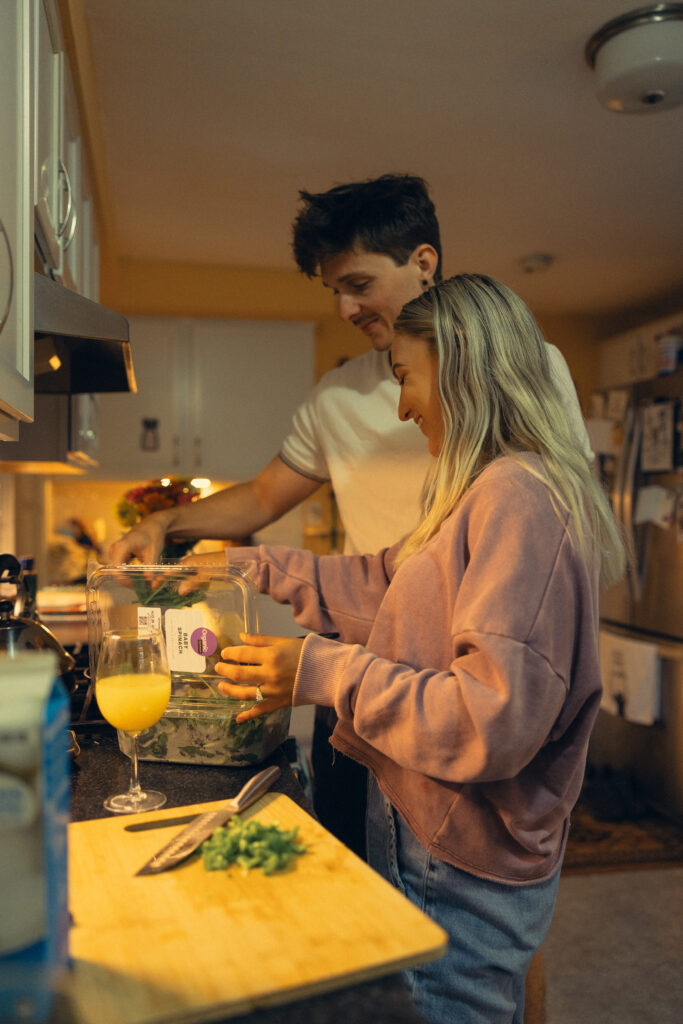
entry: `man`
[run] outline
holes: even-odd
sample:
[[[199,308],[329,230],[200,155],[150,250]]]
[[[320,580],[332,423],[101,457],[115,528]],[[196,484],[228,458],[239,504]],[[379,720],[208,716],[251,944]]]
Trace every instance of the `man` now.
[[[398,392],[388,362],[393,320],[404,304],[439,278],[441,253],[438,222],[424,182],[412,176],[387,175],[374,181],[339,187],[318,195],[301,192],[305,206],[295,221],[293,247],[298,266],[310,277],[320,272],[324,284],[337,295],[339,317],[357,325],[372,342],[373,350],[328,373],[294,417],[293,428],[278,454],[255,477],[190,505],[180,506],[150,515],[111,547],[110,558],[121,563],[136,554],[143,562],[154,562],[167,539],[225,539],[248,536],[272,522],[315,492],[322,482],[331,480],[344,525],[347,552],[376,550],[396,540],[413,526],[419,510],[419,495],[429,459],[422,436],[414,424],[399,423],[396,414]]]
[[[398,421],[398,391],[389,362],[394,320],[404,305],[441,278],[441,242],[434,206],[423,179],[406,175],[386,175],[374,180],[341,185],[319,194],[300,192],[303,206],[293,224],[293,249],[298,268],[310,277],[320,274],[323,284],[336,294],[339,316],[361,329],[372,343],[372,350],[327,373],[294,416],[292,429],[277,456],[254,478],[197,502],[151,514],[110,548],[110,561],[120,564],[136,554],[144,562],[155,562],[166,539],[227,539],[252,535],[313,494],[322,482],[331,481],[346,534],[345,553],[372,553],[393,543],[414,528],[419,514],[419,498],[430,459],[425,440],[415,423]],[[365,769],[337,753],[334,764],[328,740],[335,713],[318,708],[313,749],[317,811],[322,823],[362,856],[364,848]],[[551,372],[588,452],[588,440],[573,384],[561,352],[549,345]]]

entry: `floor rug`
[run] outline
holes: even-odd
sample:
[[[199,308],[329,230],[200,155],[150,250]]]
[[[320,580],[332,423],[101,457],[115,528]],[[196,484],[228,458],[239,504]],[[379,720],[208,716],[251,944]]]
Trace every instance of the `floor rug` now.
[[[587,806],[579,802],[572,815],[570,832],[562,871],[600,870],[683,864],[683,826],[649,809],[630,820],[607,821],[596,818]]]

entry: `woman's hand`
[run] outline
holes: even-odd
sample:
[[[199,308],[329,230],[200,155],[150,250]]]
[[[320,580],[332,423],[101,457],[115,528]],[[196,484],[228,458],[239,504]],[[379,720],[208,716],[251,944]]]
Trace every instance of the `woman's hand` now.
[[[204,567],[211,567],[218,566],[225,567],[227,564],[226,551],[222,549],[202,554],[196,554],[190,553],[178,561],[180,565]]]
[[[187,575],[178,586],[178,594],[184,596],[190,594],[211,578],[210,573],[202,572],[201,569],[223,568],[227,567],[226,555],[224,550],[219,550],[202,554],[189,554],[180,559],[178,565],[185,567],[195,568],[197,571],[191,575]]]
[[[220,675],[228,677],[230,681],[220,683],[218,688],[225,695],[233,698],[257,700],[259,690],[263,697],[254,707],[239,714],[235,720],[239,723],[250,720],[284,707],[291,706],[293,689],[304,639],[240,633],[240,637],[245,643],[224,648],[220,655],[225,660],[216,664],[215,671]]]

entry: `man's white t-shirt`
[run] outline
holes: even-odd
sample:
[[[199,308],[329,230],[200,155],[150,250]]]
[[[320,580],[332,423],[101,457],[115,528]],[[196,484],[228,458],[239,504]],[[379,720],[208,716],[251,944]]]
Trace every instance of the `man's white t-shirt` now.
[[[321,482],[330,480],[345,530],[345,554],[370,554],[392,544],[413,530],[419,519],[422,487],[432,460],[425,437],[413,421],[403,422],[398,419],[399,387],[391,371],[388,353],[372,350],[326,373],[294,415],[291,432],[282,445],[280,456],[286,464],[301,474]],[[587,452],[592,455],[576,392],[564,357],[555,346],[547,345],[551,374],[565,400],[565,408]]]

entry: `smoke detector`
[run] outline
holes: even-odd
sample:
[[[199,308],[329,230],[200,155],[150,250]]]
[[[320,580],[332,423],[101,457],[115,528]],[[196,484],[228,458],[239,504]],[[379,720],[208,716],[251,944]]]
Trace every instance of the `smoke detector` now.
[[[608,110],[624,113],[648,113],[668,110],[683,103],[683,3],[661,3],[631,11],[608,22],[592,35],[585,47],[586,60],[596,73],[596,86],[598,99]]]
[[[549,253],[536,252],[527,255],[519,259],[518,263],[524,273],[531,274],[546,270],[552,265],[555,260],[555,256]]]

